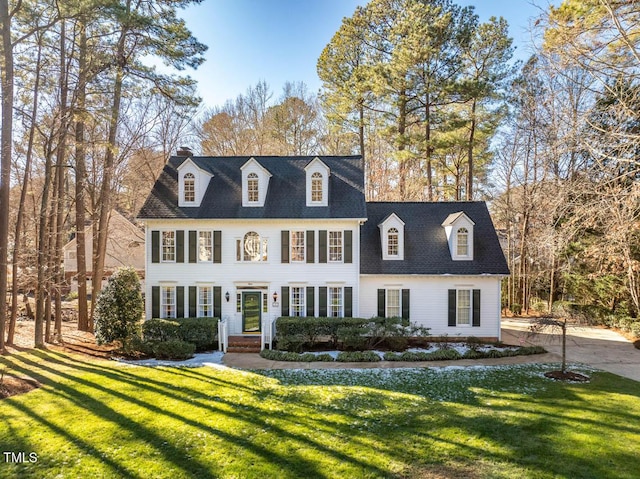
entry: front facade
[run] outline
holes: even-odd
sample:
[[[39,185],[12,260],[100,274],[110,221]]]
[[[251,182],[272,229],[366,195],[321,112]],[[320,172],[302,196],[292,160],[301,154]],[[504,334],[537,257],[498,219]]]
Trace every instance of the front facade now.
[[[170,158],[139,215],[146,228],[146,318],[210,316],[222,318],[231,335],[253,335],[265,333],[279,316],[318,316],[341,317],[401,316],[431,329],[432,335],[500,337],[500,279],[509,273],[488,213],[484,203],[366,203],[364,196],[364,171],[361,157],[193,157],[187,154]]]

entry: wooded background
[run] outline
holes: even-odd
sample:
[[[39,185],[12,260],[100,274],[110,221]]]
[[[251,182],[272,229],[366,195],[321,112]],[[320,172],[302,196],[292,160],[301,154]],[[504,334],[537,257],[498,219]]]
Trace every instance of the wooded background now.
[[[168,157],[184,144],[202,155],[363,155],[366,167],[367,200],[418,201],[488,200],[513,275],[504,284],[504,309],[550,312],[554,302],[573,302],[593,319],[640,333],[640,84],[640,3],[621,0],[568,0],[537,18],[532,35],[536,54],[523,64],[515,62],[505,19],[495,17],[482,24],[471,7],[461,7],[448,0],[373,0],[346,18],[318,60],[318,74],[324,85],[320,93],[310,92],[304,83],[292,81],[277,95],[264,80],[222,105],[205,108],[195,94],[195,83],[181,71],[199,66],[207,47],[196,40],[178,15],[178,10],[198,0],[14,0],[0,0],[2,114],[0,184],[0,295],[7,296],[9,309],[0,308],[0,349],[12,342],[21,291],[35,294],[36,344],[41,345],[60,334],[62,294],[65,288],[62,266],[62,247],[73,235],[77,239],[79,329],[92,330],[92,303],[86,297],[97,294],[103,274],[108,218],[113,207],[133,220]],[[92,224],[96,245],[91,259],[84,255],[84,226]],[[166,62],[176,74],[159,73],[148,59]],[[87,264],[95,279],[91,293],[86,290]]]

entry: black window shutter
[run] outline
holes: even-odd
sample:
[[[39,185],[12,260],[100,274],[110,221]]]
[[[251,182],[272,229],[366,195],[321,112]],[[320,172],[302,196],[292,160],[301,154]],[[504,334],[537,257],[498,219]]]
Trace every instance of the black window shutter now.
[[[457,298],[456,289],[449,289],[448,292],[448,326],[452,327],[456,327],[456,320]]]
[[[315,316],[315,288],[312,286],[308,286],[306,289],[306,314],[309,318]]]
[[[322,229],[319,233],[319,237],[318,258],[319,256],[318,263],[327,263],[327,231]]]
[[[315,263],[315,231],[310,230],[306,232],[306,239],[307,243],[306,248],[307,249],[306,254],[306,263]]]
[[[221,263],[221,231],[214,231],[213,234],[213,262],[216,263]]]
[[[188,259],[189,263],[197,263],[197,244],[198,240],[197,235],[197,231],[190,230],[188,237]]]
[[[473,292],[473,306],[472,304],[473,309],[472,326],[475,327],[480,327],[480,304],[481,306],[480,293],[481,291],[478,289],[474,289]]]
[[[151,318],[160,318],[160,286],[152,286],[152,309]]]
[[[344,263],[353,263],[352,246],[352,230],[344,230]]]
[[[189,286],[189,317],[193,317],[192,318],[197,316],[197,287],[195,286]]]
[[[221,318],[222,298],[221,286],[214,286],[213,291],[213,316],[219,319]]]
[[[344,287],[344,317],[353,317],[353,287]]]
[[[405,319],[409,319],[410,317],[410,290],[408,289],[403,289],[402,292],[402,318]]]
[[[327,315],[327,287],[319,287],[319,309],[318,316],[321,317],[326,317]]]
[[[176,317],[179,318],[183,318],[184,316],[184,286],[177,286],[176,289]]]
[[[151,232],[152,244],[152,263],[159,263],[160,261],[159,247],[160,237],[160,232],[158,231],[153,231]]]
[[[284,229],[281,233],[281,263],[289,263],[289,231],[284,231]]]
[[[378,314],[377,312],[378,317],[382,317],[382,318],[386,317],[386,293],[385,289],[379,289],[377,290],[378,306]]]
[[[176,233],[176,263],[184,263],[184,231],[179,229]]]
[[[289,287],[285,286],[284,285],[281,289],[281,294],[282,310],[281,312],[282,316],[288,316],[290,315],[289,306]]]

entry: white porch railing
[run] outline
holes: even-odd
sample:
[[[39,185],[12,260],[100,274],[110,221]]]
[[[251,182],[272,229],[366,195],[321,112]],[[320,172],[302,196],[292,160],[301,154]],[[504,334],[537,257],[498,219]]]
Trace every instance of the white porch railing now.
[[[219,320],[218,327],[218,341],[219,351],[227,353],[228,339],[229,332],[228,327],[228,319],[224,318]]]
[[[262,351],[268,343],[269,349],[273,349],[273,340],[275,333],[275,320],[267,316],[262,318],[261,347]]]

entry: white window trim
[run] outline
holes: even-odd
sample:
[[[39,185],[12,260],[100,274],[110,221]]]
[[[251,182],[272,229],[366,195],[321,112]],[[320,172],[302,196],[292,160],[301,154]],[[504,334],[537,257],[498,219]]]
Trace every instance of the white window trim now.
[[[327,261],[330,263],[344,263],[344,234],[342,230],[329,230],[327,233]],[[331,259],[331,233],[339,233],[340,243],[339,247],[340,249],[340,259],[336,260]]]
[[[473,323],[473,289],[470,287],[460,287],[456,289],[456,327],[461,327],[463,328],[472,327]],[[460,323],[460,291],[465,291],[469,293],[469,304],[468,323]]]
[[[161,318],[166,319],[171,319],[176,318],[177,312],[177,291],[176,286],[162,285],[160,287],[160,312]],[[173,291],[172,296],[172,301],[170,303],[165,301],[166,297],[166,294],[169,290]],[[172,314],[167,314],[167,307],[170,306],[172,310]]]
[[[290,315],[298,317],[306,317],[306,288],[302,286],[291,286],[290,289],[289,299]],[[294,305],[294,290],[297,290],[299,293],[299,299],[298,303]],[[299,315],[293,314],[294,308],[298,308]]]
[[[213,263],[214,247],[214,234],[212,230],[197,230],[197,242],[196,246],[197,250],[197,263]],[[202,233],[208,233],[210,238],[210,260],[205,260],[201,259],[200,250],[201,252],[200,238]]]
[[[196,179],[194,173],[188,172],[183,175],[182,180],[183,184],[182,193],[183,197],[182,200],[185,205],[192,205],[196,203],[197,194],[196,191]],[[187,199],[187,180],[189,180],[191,184],[191,189],[190,193],[191,193],[194,199]]]
[[[402,317],[402,288],[398,287],[397,288],[391,287],[385,288],[385,317],[389,318],[392,317]],[[391,315],[389,312],[389,303],[390,305],[389,297],[390,299],[389,292],[392,291],[398,291],[398,314]]]
[[[197,317],[213,317],[214,305],[213,289],[213,285],[209,284],[203,285],[201,284],[197,286],[197,306],[196,311]],[[201,302],[202,297],[201,295],[204,289],[209,289],[209,298],[210,300],[209,305],[209,309],[210,315],[208,316],[202,314],[202,308],[205,304]]]
[[[176,237],[177,235],[175,230],[160,230],[160,263],[176,263],[177,251]],[[173,259],[165,259],[165,233],[173,233]]]
[[[247,231],[244,235],[235,238],[236,242],[236,251],[235,262],[245,264],[268,263],[269,259],[269,238],[255,231]],[[244,260],[245,254],[244,247],[246,236],[250,233],[255,233],[257,234],[260,246],[260,253],[257,260]],[[240,258],[237,257],[239,253]]]
[[[328,317],[340,317],[340,318],[344,317],[344,287],[340,286],[328,286],[327,295],[327,311]],[[338,290],[340,295],[339,300],[340,300],[338,316],[333,316],[332,294],[332,290]]]
[[[291,230],[290,233],[290,247],[289,245],[290,262],[295,263],[306,263],[306,231],[302,230]],[[294,259],[294,243],[293,239],[295,234],[301,234],[302,242],[302,259]]]

